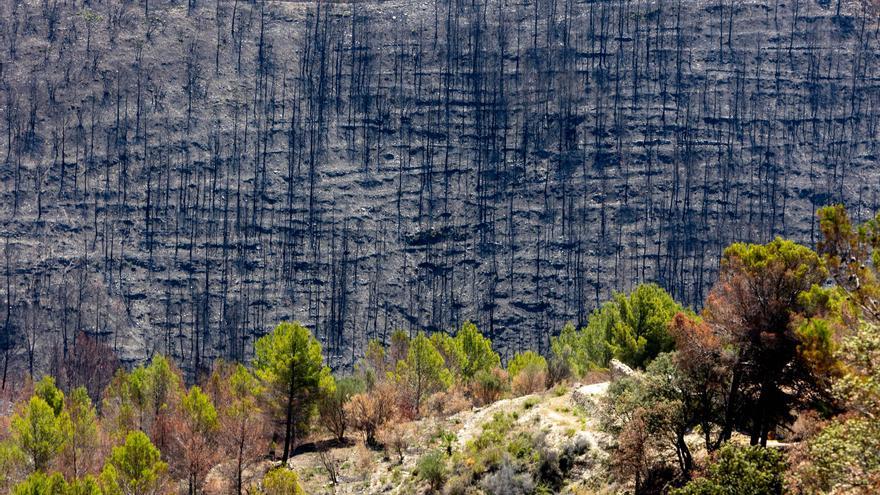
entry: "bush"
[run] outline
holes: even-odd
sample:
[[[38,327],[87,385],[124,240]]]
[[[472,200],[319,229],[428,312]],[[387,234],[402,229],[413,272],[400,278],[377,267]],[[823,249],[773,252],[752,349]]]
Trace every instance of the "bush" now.
[[[369,393],[354,394],[345,406],[345,410],[350,418],[352,426],[363,433],[367,444],[373,446],[377,445],[376,438],[376,432],[394,417],[396,405],[396,392],[392,384],[386,383],[380,383]]]
[[[542,356],[532,351],[527,351],[515,355],[508,365],[508,374],[513,377],[512,384],[512,388],[515,395],[525,395],[539,392],[544,390],[547,381],[547,373],[548,367],[546,359]]]
[[[512,383],[512,390],[515,395],[520,396],[542,392],[545,388],[547,380],[546,371],[535,365],[530,365],[514,376]]]
[[[416,467],[417,476],[421,479],[429,483],[431,489],[435,491],[442,487],[447,475],[446,459],[442,451],[434,450],[423,455],[418,461]]]
[[[529,350],[522,353],[515,354],[508,364],[508,371],[509,375],[514,377],[531,365],[543,370],[547,370],[547,362],[545,358],[534,351]]]
[[[483,479],[482,488],[490,495],[527,495],[532,493],[536,487],[530,475],[526,473],[518,473],[509,459],[505,459],[502,463],[498,471],[488,475]]]
[[[842,492],[852,488],[858,494],[858,489],[870,486],[871,480],[880,480],[880,422],[867,418],[852,417],[834,419],[814,437],[808,441],[802,460],[796,470],[796,481],[805,492],[815,493]]]
[[[490,371],[480,370],[474,377],[474,381],[472,385],[472,393],[477,402],[482,405],[488,404],[496,401],[508,390],[508,373],[499,368],[495,368]]]
[[[437,417],[447,417],[472,408],[473,404],[462,392],[461,388],[455,387],[446,392],[439,392],[432,395],[426,401],[425,409]]]
[[[283,467],[279,467],[268,472],[263,480],[261,494],[266,495],[306,495],[299,483],[299,477],[295,472]]]
[[[468,474],[461,474],[450,477],[444,484],[443,491],[444,495],[466,495],[472,493],[474,489],[472,486],[472,477]]]
[[[358,443],[355,450],[355,459],[354,459],[357,472],[362,476],[365,480],[369,478],[375,467],[375,461],[373,453],[364,443]]]
[[[403,424],[396,422],[392,422],[385,426],[380,432],[380,439],[385,448],[388,458],[395,456],[399,465],[403,463],[404,454],[408,448],[411,442],[411,429],[408,424]]]
[[[558,492],[561,487],[568,469],[570,468],[571,460],[567,457],[561,456],[552,450],[544,448],[541,453],[539,466],[537,473],[539,481],[542,485],[552,489],[554,492]]]
[[[786,464],[781,452],[757,446],[741,447],[728,443],[719,452],[717,458],[709,468],[709,476],[691,481],[685,487],[672,491],[671,495],[768,495],[784,493],[785,486],[784,477]]]
[[[319,411],[322,425],[340,442],[344,440],[346,431],[352,421],[344,406],[352,396],[365,390],[365,383],[358,377],[343,377],[334,381],[336,386],[328,390],[323,390],[319,403]]]

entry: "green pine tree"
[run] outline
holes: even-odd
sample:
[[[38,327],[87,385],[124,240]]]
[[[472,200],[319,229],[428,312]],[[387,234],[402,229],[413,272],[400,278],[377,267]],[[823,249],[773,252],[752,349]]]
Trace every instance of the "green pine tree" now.
[[[124,444],[113,448],[112,452],[100,476],[100,481],[104,495],[154,495],[160,493],[167,468],[167,464],[161,460],[160,452],[150,441],[146,434],[140,431],[135,431],[128,434]]]
[[[312,335],[310,331],[297,322],[293,323],[284,322],[279,325],[269,334],[257,340],[255,344],[255,355],[254,366],[258,377],[266,383],[277,412],[284,419],[285,433],[283,457],[285,461],[289,457],[298,440],[306,433],[311,419],[315,414],[322,384],[330,380],[330,371],[323,363],[320,343]]]

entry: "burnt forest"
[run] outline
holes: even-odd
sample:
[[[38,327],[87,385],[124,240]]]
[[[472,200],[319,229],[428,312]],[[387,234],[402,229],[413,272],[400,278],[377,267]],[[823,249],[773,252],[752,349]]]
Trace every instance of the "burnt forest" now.
[[[298,320],[314,328],[333,367],[351,368],[369,338],[387,340],[394,329],[444,331],[473,320],[508,353],[525,346],[544,350],[565,322],[585,323],[591,311],[614,292],[654,280],[682,302],[697,307],[715,279],[722,249],[735,240],[767,241],[777,234],[810,244],[817,242],[816,208],[844,201],[856,217],[867,218],[877,209],[878,17],[868,2],[759,0],[330,2],[218,0],[33,0],[0,5],[0,193],[2,197],[2,347],[23,364],[45,369],[57,353],[66,354],[80,332],[107,342],[129,363],[160,353],[174,357],[192,374],[217,357],[247,361],[252,341],[281,320]]]

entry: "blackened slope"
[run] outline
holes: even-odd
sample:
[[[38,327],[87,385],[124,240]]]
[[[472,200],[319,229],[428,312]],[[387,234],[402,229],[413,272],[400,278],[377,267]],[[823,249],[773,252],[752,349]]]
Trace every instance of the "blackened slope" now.
[[[175,355],[187,370],[203,367],[215,356],[246,358],[253,339],[281,319],[300,319],[315,328],[336,365],[351,365],[369,337],[384,337],[392,328],[448,329],[469,317],[505,348],[538,347],[567,320],[584,321],[599,301],[642,280],[657,280],[683,302],[697,304],[711,283],[721,249],[732,241],[785,235],[807,243],[815,240],[814,209],[831,201],[844,201],[862,218],[877,209],[878,27],[876,13],[856,4],[807,0],[665,1],[397,2],[333,4],[228,1],[195,3],[194,9],[153,0],[126,7],[116,1],[2,6],[2,219],[9,243],[10,320],[19,357],[29,348],[46,364],[51,346],[66,350],[78,329],[104,336],[131,360],[159,351]]]

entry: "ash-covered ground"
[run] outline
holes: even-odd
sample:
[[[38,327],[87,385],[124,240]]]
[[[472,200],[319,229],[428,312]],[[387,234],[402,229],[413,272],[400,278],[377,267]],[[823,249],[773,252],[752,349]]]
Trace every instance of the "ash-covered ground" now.
[[[333,366],[351,367],[370,338],[386,338],[393,329],[448,331],[470,318],[505,352],[527,347],[542,349],[565,322],[583,323],[599,302],[642,281],[657,281],[685,304],[697,305],[714,280],[720,253],[729,242],[786,236],[808,244],[816,241],[815,209],[841,201],[861,220],[877,211],[880,42],[877,10],[867,2],[799,0],[598,0],[321,2],[28,0],[0,5],[0,231],[4,252],[0,345],[18,368],[44,367],[70,351],[81,331],[112,346],[128,362],[159,352],[173,355],[187,372],[205,368],[214,357],[249,359],[253,340],[283,319],[299,319],[316,331]]]

